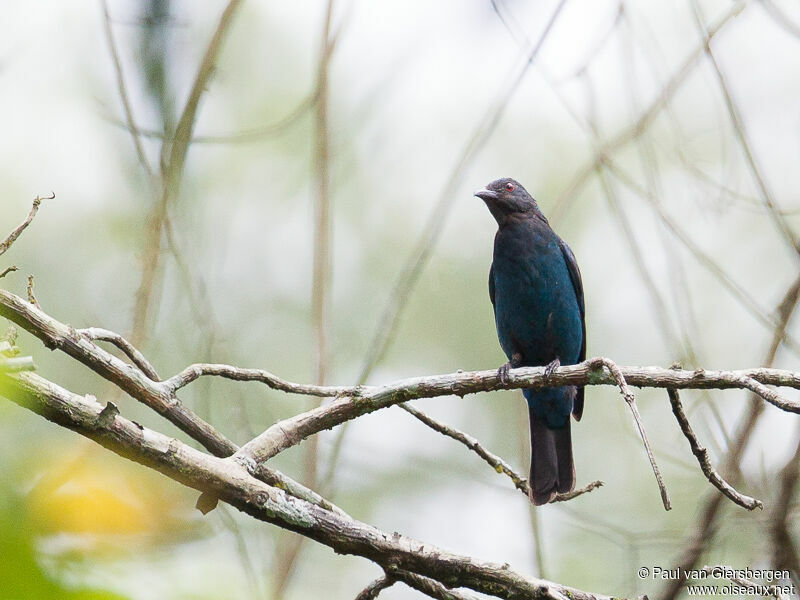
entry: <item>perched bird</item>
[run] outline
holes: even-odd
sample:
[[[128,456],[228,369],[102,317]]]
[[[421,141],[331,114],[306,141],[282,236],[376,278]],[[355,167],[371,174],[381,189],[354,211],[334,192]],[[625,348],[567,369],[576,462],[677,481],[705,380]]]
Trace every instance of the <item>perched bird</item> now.
[[[494,245],[493,261],[489,273],[489,293],[494,309],[496,327],[501,347],[510,360],[497,371],[504,381],[509,369],[521,366],[546,366],[546,377],[562,364],[569,365],[585,360],[586,346],[584,298],[580,272],[574,255],[565,242],[555,233],[529,193],[515,179],[504,178],[493,181],[474,194],[484,201],[498,224]],[[559,493],[571,491],[575,483],[570,427],[570,414],[580,421],[584,402],[584,387],[564,386],[539,389],[522,389],[529,408],[531,443],[530,498],[535,505],[547,504]]]

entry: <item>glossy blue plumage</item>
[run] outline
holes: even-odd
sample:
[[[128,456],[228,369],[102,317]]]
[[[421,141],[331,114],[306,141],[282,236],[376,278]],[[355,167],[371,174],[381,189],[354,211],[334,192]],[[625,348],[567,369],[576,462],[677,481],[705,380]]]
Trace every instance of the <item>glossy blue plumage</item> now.
[[[518,182],[506,178],[496,180],[475,194],[484,200],[498,224],[493,261],[489,276],[489,294],[494,307],[496,326],[500,345],[510,361],[499,370],[501,379],[510,367],[576,363],[584,360],[586,352],[585,311],[581,276],[573,253],[551,228],[534,200]],[[522,390],[529,407],[531,438],[530,498],[537,505],[549,503],[557,493],[572,490],[575,482],[571,443],[570,414],[579,420],[582,416],[584,389],[572,386]]]
[[[509,359],[516,353],[521,355],[520,366],[544,366],[558,358],[563,365],[579,362],[584,337],[581,311],[560,240],[542,217],[535,217],[510,221],[497,231],[491,275],[494,297],[495,319],[500,344]],[[565,426],[573,409],[574,387],[522,390],[532,411],[552,428]]]

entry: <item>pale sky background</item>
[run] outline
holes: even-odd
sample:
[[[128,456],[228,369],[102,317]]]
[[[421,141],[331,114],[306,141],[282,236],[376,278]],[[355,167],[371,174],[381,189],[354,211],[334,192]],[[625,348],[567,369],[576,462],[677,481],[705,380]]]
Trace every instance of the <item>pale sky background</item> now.
[[[596,175],[555,216],[556,204],[595,151],[584,123],[594,113],[602,143],[630,127],[700,42],[689,2],[569,1],[489,138],[449,194],[454,204],[391,347],[369,382],[464,369],[494,368],[505,361],[497,342],[486,287],[495,223],[473,191],[499,176],[514,176],[531,191],[581,264],[587,301],[588,352],[626,365],[669,364],[681,358],[662,334],[646,288]],[[557,3],[497,0],[510,28],[505,27],[488,2],[337,1],[332,26],[341,30],[330,73],[331,182],[334,232],[330,383],[354,382],[389,293],[477,125],[518,71]],[[37,296],[44,309],[68,324],[130,331],[145,217],[152,204],[128,133],[117,125],[123,115],[98,2],[6,2],[0,29],[1,231],[9,231],[24,217],[35,195],[57,194],[2,262],[22,269],[2,285],[23,295],[27,273],[35,274]],[[295,381],[312,381],[313,336],[309,318],[312,242],[312,113],[279,135],[245,143],[192,145],[180,198],[172,212],[178,243],[211,298],[217,339],[209,352],[214,361],[268,369]],[[665,392],[640,390],[636,396],[676,508],[666,515],[630,415],[614,389],[589,388],[584,421],[572,427],[579,486],[600,478],[607,486],[575,501],[539,509],[548,579],[607,594],[653,593],[659,587],[634,580],[639,563],[670,565],[700,498],[710,491],[671,416]],[[348,430],[333,497],[356,518],[446,548],[536,574],[528,504],[512,485],[455,443],[430,431],[396,408],[358,419]],[[712,67],[702,57],[639,144],[629,143],[611,157],[654,194],[683,231],[770,314],[797,275],[797,262],[768,217],[738,145]],[[268,597],[276,540],[274,527],[237,516],[238,542],[221,510],[203,519],[193,513],[194,493],[175,493],[183,533],[170,542],[149,529],[136,535],[37,534],[38,559],[57,580],[109,589],[134,599]],[[239,11],[197,118],[196,135],[222,135],[278,122],[306,98],[314,84],[324,3],[248,1]],[[800,232],[797,166],[800,162],[800,37],[773,18],[761,2],[750,2],[711,44],[744,121],[755,159],[790,224]],[[646,202],[609,175],[677,335],[688,333],[703,368],[745,368],[761,364],[771,336],[676,240]],[[417,407],[477,437],[524,472],[528,460],[519,394],[508,393],[419,401]],[[211,422],[239,442],[308,404],[258,387],[218,383],[186,390],[184,399],[209,411]],[[171,255],[164,255],[165,281],[147,353],[164,376],[200,359],[206,330],[194,318]],[[286,598],[352,598],[380,571],[364,559],[340,556],[308,542]],[[180,108],[225,2],[173,2],[169,78]],[[797,419],[769,407],[745,458],[746,492],[769,498],[764,485],[786,461],[796,444]],[[140,3],[112,0],[110,10],[137,121],[145,129],[159,129],[159,117],[145,94],[137,59]],[[21,409],[2,407],[0,425],[16,458],[47,445],[70,454],[79,440]],[[757,567],[740,540],[764,527],[764,518],[731,506],[710,562]],[[80,393],[109,393],[95,377],[24,336],[22,349],[35,357],[41,373]],[[715,462],[724,454],[725,434],[700,394],[685,393],[684,401]],[[710,394],[729,433],[744,405],[745,393],[728,391]],[[24,494],[48,467],[44,457],[35,470],[7,475]],[[121,412],[175,435],[166,425],[127,399]],[[300,478],[302,453],[293,449],[275,462],[288,475]],[[715,23],[734,3],[701,1],[705,23]],[[772,1],[799,28],[800,6],[787,0]],[[381,595],[386,600],[422,597],[399,584]],[[135,479],[142,469],[98,452]],[[775,366],[795,368],[798,357],[783,349]],[[639,152],[653,153],[656,176],[651,182]],[[323,472],[335,434],[321,435]],[[158,144],[147,141],[148,158],[157,166]],[[242,565],[249,561],[256,578],[249,580]],[[618,541],[634,531],[632,545]],[[158,480],[161,490],[179,486]]]

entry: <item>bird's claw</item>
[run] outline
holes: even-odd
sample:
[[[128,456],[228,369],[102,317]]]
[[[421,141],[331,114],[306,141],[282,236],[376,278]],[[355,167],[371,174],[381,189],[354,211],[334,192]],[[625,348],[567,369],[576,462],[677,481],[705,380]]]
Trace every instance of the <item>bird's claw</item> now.
[[[508,362],[497,369],[499,370],[497,371],[500,383],[503,385],[508,381],[508,377],[509,371],[512,363]]]
[[[561,366],[560,360],[557,356],[552,362],[545,366],[544,373],[544,378],[549,379],[553,374],[555,370]]]

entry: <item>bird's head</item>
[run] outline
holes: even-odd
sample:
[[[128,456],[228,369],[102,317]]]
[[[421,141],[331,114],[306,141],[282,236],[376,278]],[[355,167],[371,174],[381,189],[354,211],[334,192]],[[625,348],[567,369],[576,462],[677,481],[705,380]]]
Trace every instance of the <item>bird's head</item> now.
[[[475,195],[484,201],[497,222],[501,225],[514,216],[532,212],[536,213],[540,212],[536,202],[525,189],[522,185],[512,178],[500,178],[491,182],[485,187],[475,192]]]

